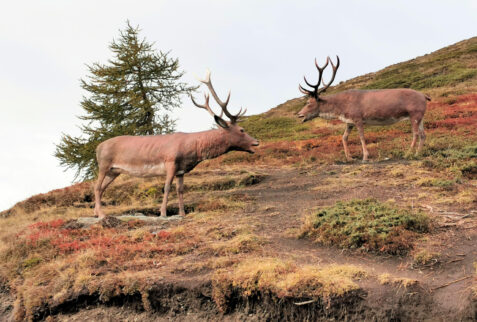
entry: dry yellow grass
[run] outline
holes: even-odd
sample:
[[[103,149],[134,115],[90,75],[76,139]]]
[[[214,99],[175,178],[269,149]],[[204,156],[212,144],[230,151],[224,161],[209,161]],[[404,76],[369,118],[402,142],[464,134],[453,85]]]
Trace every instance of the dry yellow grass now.
[[[147,288],[167,275],[181,273],[206,273],[235,264],[243,254],[259,253],[266,240],[253,233],[253,225],[245,218],[236,219],[232,212],[242,209],[249,200],[247,196],[235,193],[240,187],[249,185],[257,175],[241,170],[228,177],[235,179],[233,187],[226,186],[227,194],[222,193],[224,177],[205,175],[206,189],[200,188],[201,176],[195,176],[191,183],[194,188],[188,194],[197,201],[197,210],[189,214],[185,220],[167,224],[168,228],[132,222],[118,228],[103,228],[99,225],[71,230],[62,228],[66,220],[78,218],[90,214],[90,209],[71,207],[40,207],[35,211],[25,212],[21,218],[18,212],[0,220],[3,224],[0,229],[2,241],[0,252],[3,263],[0,267],[0,280],[14,286],[17,297],[15,312],[17,319],[30,319],[41,309],[52,307],[81,294],[98,294],[103,303],[112,297],[136,293],[141,294],[143,308],[149,308]],[[149,196],[144,198],[130,199],[108,207],[108,212],[117,214],[154,206],[156,200]],[[126,178],[119,181],[109,197],[114,201],[122,196],[121,187],[130,192],[131,186],[136,191],[151,191],[153,182]]]
[[[399,287],[403,287],[406,288],[412,286],[418,285],[419,283],[417,280],[403,277],[397,277],[390,275],[392,274],[385,273],[378,276],[378,280],[382,285],[391,284]]]
[[[437,262],[440,256],[440,253],[431,251],[426,249],[422,249],[420,250],[415,252],[413,256],[413,260],[415,265],[427,265],[434,262]]]
[[[355,281],[366,277],[367,273],[359,267],[351,265],[334,265],[319,267],[308,265],[299,265],[290,261],[284,261],[274,258],[248,258],[231,269],[223,269],[216,271],[213,277],[213,297],[218,306],[225,310],[227,302],[233,291],[237,291],[244,298],[261,293],[267,293],[279,298],[289,297],[294,298],[307,298],[327,300],[330,296],[338,297],[359,288]]]

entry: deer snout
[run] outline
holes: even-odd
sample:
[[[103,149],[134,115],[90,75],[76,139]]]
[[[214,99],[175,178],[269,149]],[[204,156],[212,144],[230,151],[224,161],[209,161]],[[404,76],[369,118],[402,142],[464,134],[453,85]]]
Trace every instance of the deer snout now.
[[[306,116],[300,112],[297,114],[297,117],[302,119],[302,122],[306,122],[308,120]]]
[[[248,153],[254,154],[255,152],[252,147],[258,146],[259,145],[259,141],[255,139],[253,139],[253,140],[250,144],[250,146],[244,151],[250,152]]]

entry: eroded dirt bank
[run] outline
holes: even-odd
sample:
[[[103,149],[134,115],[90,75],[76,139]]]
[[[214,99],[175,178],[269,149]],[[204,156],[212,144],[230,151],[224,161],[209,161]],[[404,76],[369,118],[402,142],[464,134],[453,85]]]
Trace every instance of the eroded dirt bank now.
[[[269,294],[256,294],[246,299],[237,294],[232,294],[228,301],[226,312],[220,312],[211,297],[212,287],[210,282],[188,281],[183,283],[155,285],[151,291],[147,300],[151,306],[146,310],[140,293],[127,296],[116,297],[103,302],[97,294],[81,296],[53,307],[45,307],[35,316],[35,320],[62,321],[110,321],[114,320],[129,321],[200,321],[204,320],[217,321],[325,321],[332,320],[381,321],[458,320],[471,321],[476,318],[475,303],[467,302],[468,306],[464,310],[437,314],[439,307],[433,300],[433,296],[420,286],[415,286],[404,288],[400,286],[392,287],[369,283],[359,290],[338,298],[332,298],[327,301],[291,298],[279,299]],[[2,320],[7,320],[11,317],[3,312]]]

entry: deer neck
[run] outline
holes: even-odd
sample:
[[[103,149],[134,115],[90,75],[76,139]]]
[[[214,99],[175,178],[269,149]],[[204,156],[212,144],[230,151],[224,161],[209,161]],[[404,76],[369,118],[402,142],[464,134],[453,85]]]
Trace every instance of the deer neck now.
[[[217,130],[204,131],[197,141],[197,151],[198,159],[201,161],[215,158],[225,153],[230,150],[231,146],[228,137],[227,133],[220,129],[215,129]]]
[[[339,97],[335,97],[334,95],[325,98],[321,100],[319,107],[319,116],[320,118],[329,119],[337,119],[342,117],[343,116],[343,112],[341,108],[343,106],[340,103]]]

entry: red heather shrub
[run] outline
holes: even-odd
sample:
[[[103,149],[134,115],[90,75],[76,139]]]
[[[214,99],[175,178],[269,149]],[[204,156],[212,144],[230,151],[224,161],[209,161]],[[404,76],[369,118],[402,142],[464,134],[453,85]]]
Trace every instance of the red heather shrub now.
[[[65,241],[61,242],[57,240],[51,242],[51,244],[57,247],[61,253],[68,253],[78,251],[78,250],[86,248],[86,245],[82,243],[77,240],[71,241]]]
[[[21,233],[17,235],[19,243],[25,243],[31,247],[36,248],[38,247],[50,249],[47,253],[51,256],[66,255],[76,253],[85,249],[90,249],[94,250],[97,256],[115,264],[125,264],[137,257],[144,258],[150,258],[158,254],[184,254],[195,249],[196,241],[188,239],[184,241],[184,233],[180,231],[172,232],[161,230],[155,234],[148,232],[144,232],[139,238],[128,233],[128,227],[116,228],[106,228],[96,225],[86,228],[62,228],[64,224],[64,220],[60,219],[47,222],[39,222],[31,225]]]
[[[155,235],[159,238],[163,240],[166,240],[170,238],[171,237],[171,233],[166,231],[160,231]]]
[[[32,224],[27,227],[30,229],[35,229],[44,230],[55,229],[62,226],[65,223],[63,219],[57,219],[49,222],[39,222]]]
[[[39,241],[48,240],[57,235],[58,233],[58,228],[64,224],[64,220],[59,219],[48,222],[38,222],[34,224],[28,226],[27,232],[18,233],[18,237],[25,235],[25,238],[28,245],[36,246]]]
[[[477,94],[469,94],[456,97],[454,102],[450,104],[443,101],[436,101],[429,104],[429,110],[433,115],[437,112],[437,119],[425,121],[426,128],[432,129],[443,128],[449,130],[465,127],[466,128],[473,128],[477,122]]]

